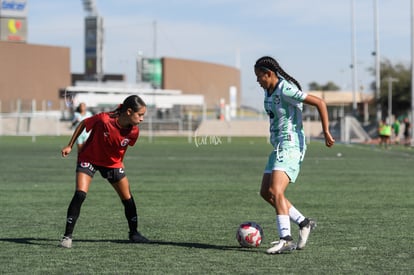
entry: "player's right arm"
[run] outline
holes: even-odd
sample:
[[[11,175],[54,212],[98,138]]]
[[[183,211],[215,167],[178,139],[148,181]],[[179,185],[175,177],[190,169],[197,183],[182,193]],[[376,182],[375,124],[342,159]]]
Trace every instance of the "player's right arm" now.
[[[84,121],[81,121],[77,127],[76,127],[68,144],[68,145],[63,148],[61,152],[63,158],[64,157],[65,157],[70,154],[70,153],[75,142],[85,128],[85,124]]]

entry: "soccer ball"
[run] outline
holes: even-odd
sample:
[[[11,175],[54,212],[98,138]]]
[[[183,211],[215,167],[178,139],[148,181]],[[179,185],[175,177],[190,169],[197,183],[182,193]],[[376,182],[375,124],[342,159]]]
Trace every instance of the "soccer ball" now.
[[[259,247],[264,236],[263,231],[260,225],[254,222],[245,222],[241,224],[240,224],[237,230],[236,237],[237,240],[242,247],[250,248],[255,247]]]

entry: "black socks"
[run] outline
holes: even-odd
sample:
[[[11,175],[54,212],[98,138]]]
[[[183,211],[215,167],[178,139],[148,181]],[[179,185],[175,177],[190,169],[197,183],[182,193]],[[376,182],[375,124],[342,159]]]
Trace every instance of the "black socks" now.
[[[85,199],[87,194],[82,191],[76,191],[72,199],[67,211],[67,215],[66,226],[64,236],[68,237],[72,237],[72,233],[73,233],[76,222],[80,214],[81,206]],[[125,216],[127,219],[130,233],[137,232],[138,220],[136,206],[133,197],[129,198],[131,199],[126,200],[122,200],[125,210]]]
[[[300,229],[301,229],[309,224],[310,220],[307,218],[305,218],[299,225]]]
[[[130,233],[135,232],[137,231],[138,221],[136,206],[136,205],[132,196],[130,199],[126,200],[122,200],[125,210],[125,216],[127,219]]]
[[[75,225],[80,213],[81,206],[84,201],[86,197],[86,193],[82,191],[75,191],[75,193],[69,206],[67,212],[67,216],[66,227],[65,231],[64,236],[68,237],[72,237],[72,235]]]

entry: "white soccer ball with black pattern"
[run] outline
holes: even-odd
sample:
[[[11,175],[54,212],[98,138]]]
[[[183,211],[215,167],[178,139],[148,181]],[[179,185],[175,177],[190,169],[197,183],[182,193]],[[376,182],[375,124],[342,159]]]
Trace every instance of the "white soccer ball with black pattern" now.
[[[240,224],[237,230],[236,237],[237,240],[242,247],[250,248],[259,247],[261,243],[264,236],[263,231],[260,225],[254,222],[245,222],[241,224]]]

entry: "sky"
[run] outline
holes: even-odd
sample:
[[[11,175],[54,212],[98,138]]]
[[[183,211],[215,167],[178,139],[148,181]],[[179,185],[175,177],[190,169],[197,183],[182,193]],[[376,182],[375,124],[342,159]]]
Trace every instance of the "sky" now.
[[[369,69],[375,67],[375,59],[372,54],[375,49],[374,0],[354,0],[354,14],[351,8],[352,0],[205,0],[201,1],[185,0],[96,0],[96,7],[99,15],[103,17],[105,33],[104,56],[104,73],[126,74],[127,82],[135,83],[136,59],[140,51],[144,57],[171,57],[220,64],[240,68],[242,104],[261,109],[263,98],[262,90],[257,83],[253,69],[255,61],[262,56],[269,55],[277,59],[282,68],[301,83],[304,91],[308,91],[309,83],[316,82],[323,85],[331,80],[343,90],[351,91],[353,87],[351,63],[354,49],[356,59],[357,85],[364,93],[372,93],[369,86],[375,79]],[[84,18],[88,14],[84,11],[82,1],[28,0],[28,43],[69,47],[71,54],[71,72],[76,73],[84,73]],[[382,60],[390,60],[393,64],[400,63],[411,66],[411,0],[377,0],[378,6],[379,54]],[[352,17],[355,25],[355,44],[352,43]]]

